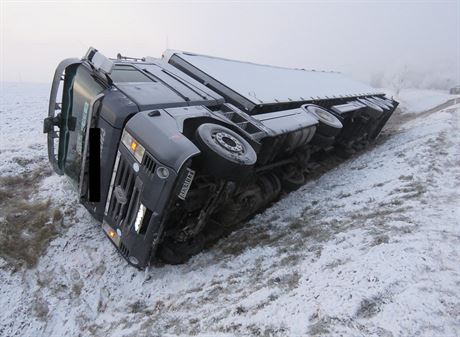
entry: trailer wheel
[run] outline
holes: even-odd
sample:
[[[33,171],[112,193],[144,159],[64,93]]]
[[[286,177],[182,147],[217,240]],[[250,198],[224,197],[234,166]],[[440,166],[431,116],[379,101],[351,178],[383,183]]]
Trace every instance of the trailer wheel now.
[[[196,139],[199,147],[203,154],[203,162],[202,160],[203,169],[216,176],[229,179],[238,179],[247,175],[257,160],[257,154],[251,145],[241,136],[235,132],[223,126],[210,123],[206,123],[198,127],[196,131]]]
[[[339,134],[343,126],[340,120],[330,112],[325,109],[320,107],[316,105],[305,105],[301,107],[312,114],[318,119],[319,123],[318,127],[316,132],[321,134],[327,137],[334,137]]]

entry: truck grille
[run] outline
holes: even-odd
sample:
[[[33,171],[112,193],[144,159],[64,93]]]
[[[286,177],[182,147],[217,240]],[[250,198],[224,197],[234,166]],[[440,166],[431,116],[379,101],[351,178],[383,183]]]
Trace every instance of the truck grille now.
[[[153,175],[155,171],[156,164],[152,157],[146,152],[144,155],[143,161],[142,163],[145,169],[148,173],[149,175]]]
[[[128,257],[129,255],[129,249],[122,243],[124,242],[120,242],[119,250],[121,254],[125,257]]]
[[[126,217],[127,211],[131,201],[135,182],[135,173],[126,160],[121,156],[119,160],[119,164],[113,184],[113,190],[107,212],[107,216],[111,218],[115,226],[120,227],[122,222]]]

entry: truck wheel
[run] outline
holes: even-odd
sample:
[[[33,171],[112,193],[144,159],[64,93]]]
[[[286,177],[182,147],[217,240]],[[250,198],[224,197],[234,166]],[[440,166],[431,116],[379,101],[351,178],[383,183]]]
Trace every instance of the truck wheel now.
[[[301,107],[307,111],[314,115],[318,119],[319,123],[316,133],[317,132],[327,137],[334,137],[339,134],[343,126],[340,120],[331,113],[325,109],[315,105],[305,105]]]
[[[284,191],[290,192],[295,190],[304,185],[306,180],[305,177],[302,172],[294,167],[287,167],[281,176],[281,184]]]
[[[197,254],[204,249],[204,243],[203,236],[199,234],[199,235],[184,242],[177,242],[169,238],[165,239],[165,241],[160,246],[157,254],[163,262],[174,265],[182,264],[188,261],[192,256]]]
[[[203,154],[203,169],[216,176],[229,179],[238,179],[247,175],[257,160],[257,154],[251,145],[241,136],[235,132],[223,126],[210,123],[206,123],[198,127],[196,131],[196,137],[199,147]]]

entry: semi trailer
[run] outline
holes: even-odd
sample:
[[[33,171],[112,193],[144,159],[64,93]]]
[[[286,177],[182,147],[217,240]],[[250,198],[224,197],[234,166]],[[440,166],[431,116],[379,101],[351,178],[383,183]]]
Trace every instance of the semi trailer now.
[[[128,263],[141,269],[158,260],[174,264],[183,263],[221,233],[266,207],[283,193],[292,191],[303,185],[312,168],[311,164],[316,156],[330,153],[331,149],[348,155],[375,140],[398,104],[381,92],[338,73],[278,67],[238,61],[179,51],[168,50],[159,58],[106,57],[93,47],[81,58],[64,59],[56,69],[51,88],[48,116],[44,121],[44,131],[47,135],[49,160],[56,173],[68,176],[76,188],[80,201],[101,225],[104,232]]]

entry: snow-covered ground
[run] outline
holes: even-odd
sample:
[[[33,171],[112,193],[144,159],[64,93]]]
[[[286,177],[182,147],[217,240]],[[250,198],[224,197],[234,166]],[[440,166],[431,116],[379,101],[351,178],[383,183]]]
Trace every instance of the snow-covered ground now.
[[[455,97],[427,91],[400,93],[403,112],[418,112],[409,118],[401,118],[398,111],[375,146],[288,195],[213,247],[182,266],[157,266],[141,272],[129,266],[118,255],[98,225],[78,203],[76,195],[65,178],[51,174],[47,164],[45,138],[41,133],[41,121],[47,110],[48,86],[4,83],[1,92],[0,155],[0,245],[11,249],[0,248],[0,336],[190,336],[317,336],[459,336],[460,330],[460,104],[427,113],[419,113]]]
[[[417,113],[425,111],[436,107],[456,97],[455,95],[450,95],[447,91],[435,90],[411,89],[401,89],[397,95],[394,90],[388,89],[382,89],[388,96],[393,97],[400,102],[400,108],[401,112]]]

